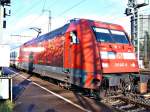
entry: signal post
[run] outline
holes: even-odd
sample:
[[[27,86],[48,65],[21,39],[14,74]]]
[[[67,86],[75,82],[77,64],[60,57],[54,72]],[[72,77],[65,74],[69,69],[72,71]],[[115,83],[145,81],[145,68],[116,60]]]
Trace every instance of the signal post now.
[[[4,54],[0,55],[0,100],[5,100],[10,99],[12,102],[12,78],[8,76],[5,76],[3,72],[3,67],[9,67],[10,55],[9,57],[10,53],[10,47],[6,44],[3,43],[3,27],[4,29],[6,25],[6,21],[4,21],[4,17],[6,16],[6,12],[4,10],[4,6],[9,6],[10,4],[10,0],[0,0],[0,52]]]
[[[139,15],[138,10],[142,7],[149,5],[149,0],[128,0],[128,2],[127,6],[128,6],[125,11],[125,13],[127,16],[131,16],[131,40],[135,47],[136,53],[137,53],[138,63],[140,63],[140,38],[142,37],[138,36],[141,34],[139,34],[140,32],[139,25],[140,27],[139,22]]]

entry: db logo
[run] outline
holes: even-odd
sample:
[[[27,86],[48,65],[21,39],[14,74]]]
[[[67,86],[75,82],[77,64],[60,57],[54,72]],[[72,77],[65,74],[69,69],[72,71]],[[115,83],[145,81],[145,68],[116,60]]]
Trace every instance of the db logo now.
[[[121,53],[117,53],[116,58],[119,59],[123,59],[123,54]]]

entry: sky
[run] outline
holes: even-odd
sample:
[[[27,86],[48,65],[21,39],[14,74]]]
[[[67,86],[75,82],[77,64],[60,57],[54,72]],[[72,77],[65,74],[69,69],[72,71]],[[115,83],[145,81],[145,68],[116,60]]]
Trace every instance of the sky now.
[[[29,28],[35,27],[40,28],[41,28],[42,33],[41,34],[47,33],[48,31],[48,19],[49,15],[48,11],[51,11],[51,30],[53,30],[67,23],[70,19],[77,18],[84,18],[101,21],[118,24],[122,25],[126,31],[130,34],[130,17],[125,15],[124,13],[127,6],[128,0],[11,0],[11,8],[10,6],[11,12],[11,16],[6,17],[7,23],[7,27],[3,32],[3,39],[4,43],[10,44],[12,47],[17,46],[37,36],[37,32],[34,30]],[[140,13],[143,14],[150,14],[150,5],[140,9]],[[8,11],[9,7],[7,7]],[[21,35],[21,38],[20,36],[16,35]]]

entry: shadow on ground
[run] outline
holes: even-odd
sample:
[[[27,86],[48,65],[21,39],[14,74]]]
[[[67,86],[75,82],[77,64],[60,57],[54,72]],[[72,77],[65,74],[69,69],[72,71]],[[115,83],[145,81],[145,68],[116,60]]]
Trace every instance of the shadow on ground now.
[[[83,96],[75,92],[74,91],[74,95],[75,95],[77,99],[79,104],[84,108],[91,111],[92,112],[113,112],[110,108],[99,101],[94,100],[96,101],[93,102],[93,106],[90,101],[86,99],[87,98]]]
[[[14,86],[13,87],[13,99],[16,100],[17,100],[17,99],[23,92],[31,82],[31,81],[24,79],[26,80],[24,80],[20,83]]]

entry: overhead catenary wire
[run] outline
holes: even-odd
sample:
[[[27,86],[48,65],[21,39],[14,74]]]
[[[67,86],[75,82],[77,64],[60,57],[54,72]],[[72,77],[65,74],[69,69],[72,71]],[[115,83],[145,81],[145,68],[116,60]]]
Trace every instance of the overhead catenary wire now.
[[[29,22],[28,25],[32,25],[34,23],[38,20],[39,20],[39,19],[43,14],[42,10],[41,9],[41,13],[37,16],[30,20],[30,24]],[[42,9],[43,7],[44,9],[45,5],[46,0],[44,0],[43,5]],[[29,10],[32,8],[30,7],[31,8],[27,10]],[[14,23],[13,20],[12,22]],[[32,6],[33,6],[33,5],[32,4]]]
[[[81,4],[82,3],[88,0],[81,0],[81,1],[77,3],[65,10],[61,13],[59,14],[60,17],[60,14],[62,15],[66,13],[74,8],[75,8]],[[30,23],[27,23],[30,25],[34,23],[39,19],[40,19],[40,18],[44,13],[43,9],[45,8],[46,0],[44,0],[43,8],[41,14],[40,12],[39,16],[35,17],[37,18],[32,19]],[[53,17],[51,17],[51,19],[56,19]],[[58,0],[56,0],[52,3],[54,3]],[[45,21],[42,25],[46,23]]]
[[[54,19],[57,17],[60,17],[66,13],[80,5],[82,3],[88,0],[82,0],[80,1],[67,9],[62,12],[56,16],[51,18]],[[38,20],[40,16],[44,14],[41,14],[40,12],[39,16],[32,20],[33,21],[29,23],[31,23],[37,21],[37,18]],[[43,8],[42,10],[45,8],[46,0],[42,0],[44,1]],[[32,8],[27,10],[31,10],[32,9],[34,4],[30,7]],[[52,3],[55,4],[57,0],[56,0]],[[113,5],[111,3],[111,5],[109,7]],[[55,5],[50,6],[53,7]],[[105,6],[105,8],[106,8],[106,7]]]
[[[32,19],[30,23],[28,24],[33,24],[35,22],[44,14],[43,10],[45,9],[45,5],[47,0],[43,0],[43,6],[41,12],[36,18]]]
[[[69,12],[73,9],[80,6],[80,5],[86,1],[88,0],[81,0],[76,3],[74,5],[72,1],[72,4],[70,5],[73,5],[67,8],[66,6],[66,9],[61,12],[57,15],[51,18],[53,19],[57,19],[55,18],[60,17]],[[19,15],[18,16],[23,13],[28,12],[30,12],[37,7],[38,4],[42,4],[41,3],[37,3],[37,1],[35,4],[35,2],[29,5],[32,5],[28,8],[24,10],[21,9],[18,14],[17,12],[15,15]],[[52,4],[51,2],[52,5],[47,4],[47,0],[41,0],[43,3],[42,7],[41,5],[41,10],[46,9],[48,8],[46,8],[47,6],[51,8],[57,5],[58,0],[53,0]],[[26,24],[31,25],[36,22],[43,16],[43,12],[39,12],[41,13],[39,15],[35,17],[31,20],[30,21],[30,22]],[[103,8],[106,9],[108,7],[108,8],[114,5],[112,4],[108,5],[110,6],[107,5],[107,6]],[[14,18],[14,21],[12,21],[13,24],[15,20]],[[46,22],[44,21],[43,21],[44,23]],[[111,15],[113,15],[112,13]],[[115,16],[114,18],[116,18]]]
[[[33,24],[35,21],[36,20],[37,21],[43,14],[42,10],[41,9],[41,13],[36,17],[30,20],[30,21],[29,25]],[[44,9],[45,5],[46,0],[43,2],[43,7]],[[33,6],[33,5],[32,4],[32,6]]]
[[[21,15],[26,12],[30,13],[28,12],[30,12],[35,8],[41,4],[38,2],[42,0],[38,0],[38,1],[32,4],[29,8],[25,10],[21,10],[22,8],[21,6],[20,11],[16,12],[18,13],[13,14],[13,16],[14,17],[10,18],[10,23],[13,23],[15,21],[16,17],[17,16]],[[38,4],[38,5],[37,6],[37,4]]]
[[[40,16],[41,18],[44,12],[43,13],[43,9],[45,9],[47,0],[46,2],[46,0],[41,0],[43,1],[43,5],[42,9],[40,13],[37,17],[33,18],[29,24],[30,25],[34,23],[38,20],[40,19]],[[31,5],[32,6],[28,9],[23,11],[24,12],[29,10],[29,13],[34,7],[35,9],[34,5],[37,6],[36,4],[38,4],[36,3],[41,4],[39,3],[38,2],[40,1],[37,2]],[[48,6],[50,7],[54,7],[54,4],[57,4],[55,3],[59,1],[55,0],[54,0],[51,5]],[[10,23],[14,23],[15,19],[16,18],[9,20]],[[17,15],[22,13],[22,10],[21,13],[17,13]],[[15,16],[14,15],[14,17],[15,17]]]
[[[46,0],[44,0],[42,11],[45,9]]]
[[[60,17],[66,13],[77,7],[83,3],[84,2],[88,0],[82,0],[77,3],[66,9],[56,16],[55,17],[51,17],[51,19],[56,19],[54,18]],[[46,23],[45,21],[42,25]]]
[[[59,14],[54,17],[51,18],[54,19],[55,19],[55,18],[63,16],[65,13],[69,13],[68,12],[82,4],[84,2],[88,0],[82,0],[77,3],[66,9]],[[113,3],[111,4],[110,4],[104,7],[104,8],[108,8],[114,5],[114,3]],[[112,17],[116,19],[118,18],[116,17]],[[112,13],[114,14],[110,14],[113,15],[117,13]],[[46,23],[45,21],[42,25]],[[116,11],[115,10],[115,12],[116,12]],[[124,19],[124,16],[123,17]]]
[[[28,8],[25,10],[21,10],[24,9],[22,6],[18,8],[16,13],[13,14],[14,17],[13,18],[15,18],[14,14],[15,15],[17,16],[18,14],[18,16],[23,14],[22,13],[28,12],[28,14],[31,10],[32,12],[32,8],[33,9],[39,5],[41,4],[39,3],[41,0],[39,0],[33,4]],[[53,0],[55,1],[53,2],[52,3],[49,7],[53,7],[54,5],[55,3],[56,5],[56,1],[59,2],[57,0]],[[46,5],[47,0],[46,2],[46,0],[42,0],[44,2],[42,10],[43,9],[44,9]],[[37,4],[38,4],[38,5],[37,6]],[[18,10],[19,10],[19,11],[18,12]],[[14,19],[14,20],[15,20],[16,19]]]
[[[82,0],[74,4],[70,7],[66,9],[54,17],[51,18],[54,19],[58,17],[60,17],[67,13],[73,9],[77,7],[84,2],[88,0]],[[30,25],[34,23],[42,17],[43,13],[42,11],[37,17],[33,18],[29,24]],[[46,2],[48,1],[44,0],[43,1],[43,5],[42,10],[45,9],[46,5],[47,6]],[[54,5],[48,7],[50,7],[50,8],[54,6],[55,4],[55,3],[56,1],[59,2],[56,0],[53,2]],[[108,5],[110,6],[104,7],[105,8],[112,6],[113,4]],[[44,25],[46,23],[44,20]],[[43,25],[43,24],[42,23],[42,25]]]
[[[82,0],[77,3],[68,8],[56,16],[57,17],[59,17],[63,15],[73,9],[77,7],[84,2],[88,0]]]
[[[52,2],[53,3],[49,5],[45,4],[45,9],[47,9],[46,6],[49,6],[50,8],[50,9],[54,7],[56,5],[57,5],[58,0],[55,0]]]
[[[30,23],[28,24],[30,25],[34,23],[38,20],[41,18],[39,17],[43,17],[42,16],[44,13],[45,8],[46,4],[45,6],[46,2],[46,0],[44,0],[43,7],[40,14],[39,15],[39,16],[35,17],[37,18],[32,19]],[[55,0],[53,3],[55,3],[57,1]]]

